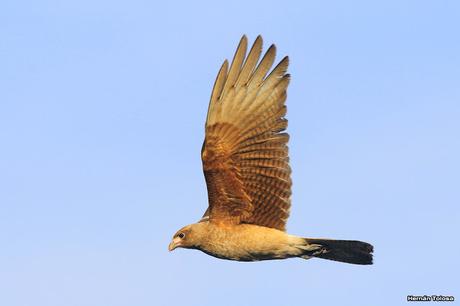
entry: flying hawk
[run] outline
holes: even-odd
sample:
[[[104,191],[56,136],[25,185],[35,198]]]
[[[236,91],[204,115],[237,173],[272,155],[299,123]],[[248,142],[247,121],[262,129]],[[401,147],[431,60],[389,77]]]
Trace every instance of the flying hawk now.
[[[289,83],[290,75],[286,73],[288,66],[288,57],[284,57],[274,69],[270,71],[275,59],[276,47],[272,44],[259,63],[262,50],[262,38],[258,36],[247,56],[247,38],[243,35],[230,66],[226,59],[218,73],[211,95],[205,127],[205,137],[201,154],[208,193],[209,207],[200,221],[186,226],[175,233],[169,247],[170,251],[179,248],[197,249],[217,258],[240,261],[255,261],[298,257],[306,259],[314,257],[356,264],[372,264],[373,245],[360,241],[305,238],[292,235],[285,232],[286,222],[289,216],[291,189],[291,179],[287,144],[290,135],[283,131],[287,128],[286,111],[286,91]]]

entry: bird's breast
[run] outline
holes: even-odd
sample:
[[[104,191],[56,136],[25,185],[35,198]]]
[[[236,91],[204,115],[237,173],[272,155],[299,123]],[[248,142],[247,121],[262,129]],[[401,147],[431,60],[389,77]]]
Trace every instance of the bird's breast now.
[[[291,236],[281,231],[274,229],[255,225],[245,224],[230,226],[220,226],[211,224],[206,236],[199,247],[199,249],[208,254],[218,258],[225,259],[243,261],[253,261],[271,259],[280,259],[289,257],[293,255],[297,249],[292,246]]]

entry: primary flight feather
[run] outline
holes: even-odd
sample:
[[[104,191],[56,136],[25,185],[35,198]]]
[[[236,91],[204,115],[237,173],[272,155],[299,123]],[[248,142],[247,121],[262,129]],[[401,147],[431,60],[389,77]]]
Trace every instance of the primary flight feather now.
[[[225,60],[218,73],[211,95],[205,127],[205,138],[201,154],[205,178],[208,190],[209,206],[200,222],[182,227],[174,236],[169,246],[170,252],[178,247],[198,249],[208,254],[219,258],[242,261],[252,261],[298,257],[306,259],[316,257],[357,264],[372,264],[372,245],[359,241],[304,238],[287,234],[284,227],[289,216],[291,189],[291,179],[287,144],[290,136],[284,131],[287,127],[286,112],[286,92],[290,77],[287,71],[289,60],[285,56],[270,73],[276,54],[276,47],[272,44],[260,61],[262,46],[262,39],[259,35],[247,55],[247,38],[243,35],[229,69]]]

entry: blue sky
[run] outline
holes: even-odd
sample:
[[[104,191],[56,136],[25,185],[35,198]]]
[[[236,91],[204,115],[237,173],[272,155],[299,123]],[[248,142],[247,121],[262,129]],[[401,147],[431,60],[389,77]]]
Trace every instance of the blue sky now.
[[[460,4],[456,1],[252,1],[235,1],[219,4],[210,1],[162,2],[136,1],[3,1],[0,5],[0,286],[1,306],[109,305],[406,305],[406,294],[447,294],[460,299],[458,282],[460,249],[458,242],[460,218],[460,39]],[[205,117],[212,84],[222,60],[231,57],[242,34],[247,34],[250,40],[262,33],[266,45],[277,43],[278,59],[290,55],[292,80],[287,96],[293,188],[292,209],[287,231],[304,236],[364,240],[375,245],[375,266],[358,266],[320,260],[292,260],[252,263],[221,261],[196,251],[180,250],[168,254],[167,246],[173,233],[182,226],[196,221],[208,205],[199,152],[203,138]]]

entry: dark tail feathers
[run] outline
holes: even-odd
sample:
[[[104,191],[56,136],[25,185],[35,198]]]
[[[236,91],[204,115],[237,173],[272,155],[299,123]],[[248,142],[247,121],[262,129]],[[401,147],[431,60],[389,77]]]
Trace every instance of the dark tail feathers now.
[[[373,263],[373,246],[370,244],[365,242],[350,240],[340,240],[318,239],[304,238],[308,244],[315,244],[320,245],[320,249],[308,252],[307,256],[320,258],[342,262],[356,264],[368,265]]]

